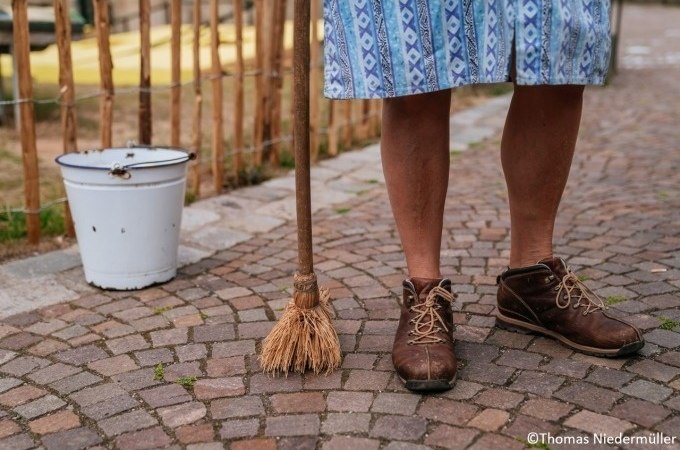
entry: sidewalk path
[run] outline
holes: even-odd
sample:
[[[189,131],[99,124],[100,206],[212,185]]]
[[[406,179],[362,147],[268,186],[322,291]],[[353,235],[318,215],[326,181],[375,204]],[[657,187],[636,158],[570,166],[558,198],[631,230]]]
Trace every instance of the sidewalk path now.
[[[453,117],[451,183],[447,200],[443,257],[445,275],[451,277],[459,297],[455,305],[456,349],[462,367],[454,390],[435,396],[412,395],[394,375],[389,353],[396,324],[403,259],[384,188],[376,145],[326,162],[314,170],[315,240],[316,268],[322,284],[331,289],[344,356],[343,368],[328,376],[295,375],[276,379],[261,374],[256,357],[260,343],[289,299],[296,258],[295,225],[292,219],[292,177],[283,178],[192,205],[185,216],[181,274],[172,283],[136,292],[102,292],[85,285],[75,249],[0,266],[0,307],[6,317],[0,323],[0,449],[120,448],[125,450],[166,447],[197,449],[328,449],[523,448],[531,432],[592,439],[592,433],[641,437],[657,431],[676,438],[676,445],[548,445],[552,448],[680,448],[680,256],[679,65],[655,64],[623,69],[609,87],[588,89],[578,150],[556,228],[557,250],[621,316],[626,316],[644,330],[647,344],[638,357],[608,360],[577,354],[543,337],[510,333],[494,328],[495,277],[507,263],[509,244],[507,198],[497,150],[507,96]],[[654,8],[659,22],[670,28],[680,23],[680,9]],[[627,17],[632,21],[642,10],[631,5]]]

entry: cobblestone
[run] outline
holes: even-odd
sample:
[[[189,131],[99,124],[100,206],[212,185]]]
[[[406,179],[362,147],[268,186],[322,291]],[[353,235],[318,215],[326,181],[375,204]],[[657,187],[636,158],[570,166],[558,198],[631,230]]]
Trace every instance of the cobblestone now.
[[[398,301],[406,268],[387,197],[377,144],[324,161],[313,168],[315,266],[321,285],[330,288],[344,357],[342,368],[330,374],[274,376],[262,373],[256,352],[290,297],[297,258],[292,175],[195,203],[185,208],[179,275],[172,282],[132,292],[110,292],[92,289],[83,282],[76,250],[0,265],[0,346],[0,449],[117,448],[123,450],[157,448],[200,450],[380,448],[391,450],[522,448],[530,431],[585,437],[591,433],[642,435],[660,431],[672,436],[680,433],[680,329],[661,329],[662,317],[679,320],[680,266],[676,221],[678,172],[669,157],[680,137],[678,112],[669,105],[679,104],[678,67],[625,68],[605,88],[587,88],[578,147],[556,225],[555,250],[603,297],[622,295],[626,300],[611,306],[612,313],[635,322],[643,331],[648,344],[639,355],[625,358],[600,358],[575,352],[549,338],[495,329],[495,277],[506,267],[509,254],[509,215],[501,165],[497,155],[500,133],[510,96],[501,96],[452,116],[452,146],[470,149],[453,154],[443,236],[442,269],[452,280],[458,297],[453,306],[459,373],[454,389],[425,397],[408,392],[395,375],[390,353],[399,314]],[[673,45],[680,9],[626,3],[622,37],[623,61],[632,61],[626,49],[643,40],[650,48],[647,60],[665,52],[656,47]],[[25,268],[42,271],[35,279]]]

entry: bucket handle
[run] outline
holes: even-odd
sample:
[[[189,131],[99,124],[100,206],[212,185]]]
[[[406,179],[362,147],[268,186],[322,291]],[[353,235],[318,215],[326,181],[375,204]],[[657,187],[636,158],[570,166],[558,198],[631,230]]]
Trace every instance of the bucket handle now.
[[[130,179],[132,175],[128,170],[130,168],[141,165],[149,164],[149,162],[142,162],[127,164],[124,165],[118,162],[112,164],[111,168],[108,173],[111,177],[118,177],[125,180]],[[133,141],[127,141],[127,148],[142,148],[151,149],[174,150],[183,150],[175,147],[163,146],[156,146],[141,144],[137,144]],[[190,152],[185,155],[175,158],[158,161],[154,161],[154,164],[159,163],[159,164],[180,161],[184,162],[196,159],[196,152]]]

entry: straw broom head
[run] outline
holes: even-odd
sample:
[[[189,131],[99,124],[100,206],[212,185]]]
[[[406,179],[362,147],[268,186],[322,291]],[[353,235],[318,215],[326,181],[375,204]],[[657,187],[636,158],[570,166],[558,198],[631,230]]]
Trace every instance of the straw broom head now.
[[[341,360],[340,346],[337,334],[332,324],[332,311],[329,303],[330,295],[327,289],[318,287],[315,274],[303,275],[296,273],[294,279],[294,297],[287,305],[281,318],[264,341],[259,363],[265,372],[274,373],[303,372],[309,368],[316,374],[323,372],[328,373],[340,366]]]

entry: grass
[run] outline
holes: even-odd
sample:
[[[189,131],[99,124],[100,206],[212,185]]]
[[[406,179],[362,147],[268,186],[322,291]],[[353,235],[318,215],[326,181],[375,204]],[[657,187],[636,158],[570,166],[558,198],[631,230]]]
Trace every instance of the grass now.
[[[183,376],[179,378],[174,382],[188,389],[193,388],[194,385],[197,380],[198,379],[194,376]]]
[[[161,307],[157,307],[153,308],[153,310],[154,314],[158,315],[162,314],[167,311],[171,310],[173,308],[170,306],[163,306]]]
[[[368,182],[366,183],[373,184],[377,184],[379,181],[376,179],[370,179],[366,181]]]
[[[606,304],[611,306],[616,304],[621,303],[627,300],[627,298],[623,296],[617,295],[611,295],[613,296],[608,296],[605,301]]]
[[[581,274],[577,276],[577,277],[579,281],[584,282],[590,280],[590,277],[588,275],[584,274]]]
[[[664,316],[660,316],[661,323],[659,327],[660,328],[664,330],[670,330],[668,331],[675,329],[676,327],[680,327],[680,322]]]
[[[338,208],[336,209],[336,213],[341,214],[345,214],[351,211],[351,208],[345,207],[341,207],[343,208]]]
[[[159,363],[158,365],[154,367],[154,380],[157,381],[164,381],[164,367],[162,363]]]
[[[26,218],[26,214],[22,212],[13,212],[8,210],[0,213],[0,243],[24,239],[27,235]],[[39,212],[39,218],[41,233],[44,236],[56,236],[64,234],[65,230],[65,222],[63,209],[53,208],[49,208]]]

